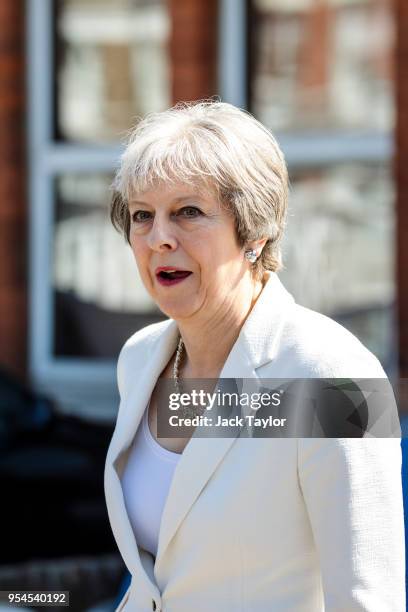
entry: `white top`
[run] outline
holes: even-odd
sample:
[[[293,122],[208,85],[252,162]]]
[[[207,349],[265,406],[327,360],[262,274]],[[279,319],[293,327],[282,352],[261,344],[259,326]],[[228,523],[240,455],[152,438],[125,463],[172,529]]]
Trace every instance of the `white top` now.
[[[138,545],[156,556],[157,554],[160,525],[164,506],[176,466],[182,454],[165,449],[157,442],[150,431],[148,420],[148,406],[144,413],[141,423],[137,430],[121,480],[125,504],[131,525]]]

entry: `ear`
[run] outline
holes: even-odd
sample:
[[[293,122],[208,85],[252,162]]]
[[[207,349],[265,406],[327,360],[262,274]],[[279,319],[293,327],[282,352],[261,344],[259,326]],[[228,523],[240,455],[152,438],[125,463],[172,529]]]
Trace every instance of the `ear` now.
[[[263,249],[265,245],[268,240],[268,238],[264,238],[257,241],[254,241],[248,244],[248,248],[254,249],[258,253],[258,257],[260,256]]]

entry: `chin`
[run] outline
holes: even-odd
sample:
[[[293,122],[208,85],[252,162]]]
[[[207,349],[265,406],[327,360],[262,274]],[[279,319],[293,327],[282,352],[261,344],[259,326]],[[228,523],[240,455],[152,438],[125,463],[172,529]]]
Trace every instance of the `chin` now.
[[[192,305],[184,303],[180,303],[158,302],[157,304],[160,310],[167,316],[172,319],[176,320],[183,319],[187,318],[193,314],[195,310]]]

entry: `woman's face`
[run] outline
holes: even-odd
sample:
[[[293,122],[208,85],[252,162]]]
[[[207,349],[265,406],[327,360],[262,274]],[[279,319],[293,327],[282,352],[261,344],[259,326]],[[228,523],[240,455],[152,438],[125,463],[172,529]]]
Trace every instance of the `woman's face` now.
[[[244,258],[243,248],[238,245],[233,216],[221,206],[214,195],[209,192],[200,191],[193,185],[182,183],[174,183],[160,186],[135,196],[129,203],[130,223],[130,242],[142,280],[152,298],[166,315],[176,320],[190,317],[200,312],[209,317],[230,303],[234,295],[234,289],[245,273],[249,274],[248,262]],[[168,276],[160,268],[167,268]]]

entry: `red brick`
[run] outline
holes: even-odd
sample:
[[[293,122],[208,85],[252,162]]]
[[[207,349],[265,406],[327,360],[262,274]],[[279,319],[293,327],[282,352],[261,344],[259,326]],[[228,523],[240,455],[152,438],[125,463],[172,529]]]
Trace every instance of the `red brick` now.
[[[172,97],[174,102],[201,99],[217,93],[216,75],[217,57],[217,0],[169,0],[172,28],[169,48],[172,70]]]
[[[0,366],[5,367],[21,377],[25,377],[27,373],[27,239],[28,211],[26,193],[26,166],[25,145],[26,141],[25,120],[25,71],[24,18],[25,2],[21,0],[0,2]]]
[[[397,112],[395,173],[397,189],[397,285],[399,340],[399,355],[400,377],[408,378],[408,274],[407,270],[408,264],[408,175],[407,171],[408,165],[408,38],[406,34],[408,30],[408,5],[406,0],[396,0],[396,26],[397,30],[396,51],[396,92]]]

